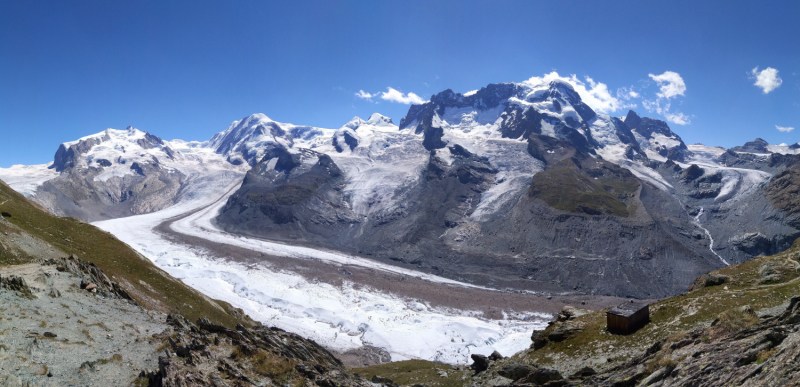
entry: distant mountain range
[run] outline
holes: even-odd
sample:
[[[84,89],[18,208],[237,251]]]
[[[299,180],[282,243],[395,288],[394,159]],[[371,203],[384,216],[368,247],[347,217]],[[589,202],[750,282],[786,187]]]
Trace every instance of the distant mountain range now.
[[[0,169],[1,178],[55,214],[94,221],[162,210],[193,194],[192,182],[220,171],[240,176],[242,184],[216,218],[219,227],[230,232],[272,240],[337,250],[476,284],[538,292],[599,294],[651,298],[682,292],[699,274],[757,256],[785,251],[798,236],[799,145],[771,145],[760,139],[731,149],[687,144],[663,121],[640,116],[631,110],[624,118],[595,113],[567,82],[494,84],[464,95],[446,89],[422,105],[413,105],[396,126],[391,119],[376,113],[366,120],[356,117],[336,130],[275,122],[261,113],[246,117],[204,142],[168,141],[137,129],[109,130],[60,145],[52,164]]]

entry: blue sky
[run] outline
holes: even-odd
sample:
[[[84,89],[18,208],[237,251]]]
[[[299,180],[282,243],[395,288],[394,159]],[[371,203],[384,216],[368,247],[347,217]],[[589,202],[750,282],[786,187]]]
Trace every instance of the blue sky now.
[[[168,139],[205,140],[242,117],[259,111],[278,121],[337,128],[356,115],[366,118],[376,111],[400,121],[409,105],[380,98],[391,86],[390,100],[409,99],[410,92],[425,100],[448,87],[461,93],[499,82],[516,82],[556,74],[581,82],[609,114],[624,115],[631,104],[640,115],[672,120],[670,126],[688,143],[700,142],[731,147],[760,136],[772,143],[796,143],[800,136],[800,2],[594,1],[363,1],[280,2],[260,1],[99,1],[43,2],[1,0],[0,11],[0,167],[49,162],[59,143],[101,131],[131,125]],[[368,100],[355,95],[361,91],[375,96]],[[625,99],[631,90],[639,97]],[[799,130],[779,131],[775,126]]]

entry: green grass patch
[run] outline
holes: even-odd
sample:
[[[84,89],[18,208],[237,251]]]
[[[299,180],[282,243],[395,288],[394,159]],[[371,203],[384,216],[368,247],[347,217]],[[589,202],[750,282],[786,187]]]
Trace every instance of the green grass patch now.
[[[528,195],[541,199],[551,207],[565,211],[593,215],[612,215],[626,218],[629,214],[628,198],[632,198],[639,187],[639,183],[633,175],[618,173],[608,166],[602,165],[598,168],[582,168],[571,159],[565,159],[545,170],[534,175]]]

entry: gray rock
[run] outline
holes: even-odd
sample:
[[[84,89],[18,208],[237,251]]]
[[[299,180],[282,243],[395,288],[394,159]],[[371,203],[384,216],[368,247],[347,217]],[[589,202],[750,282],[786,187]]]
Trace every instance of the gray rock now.
[[[489,364],[489,360],[485,355],[475,354],[471,354],[471,358],[473,361],[471,368],[474,370],[476,374],[484,371],[488,368]]]
[[[537,331],[533,331],[531,338],[532,342],[530,348],[537,350],[542,348],[546,345],[548,341],[546,335],[544,335],[544,331],[540,330],[535,330]]]
[[[582,379],[596,374],[597,372],[592,368],[587,366],[582,368],[574,373],[571,377],[571,378],[576,379]]]
[[[535,367],[525,364],[514,361],[505,364],[499,369],[497,371],[498,374],[502,376],[513,380],[517,380],[522,378],[535,371],[536,369]]]
[[[532,383],[536,385],[542,385],[550,381],[556,381],[564,379],[559,372],[555,370],[543,368],[538,368],[520,380],[521,383]]]
[[[756,255],[769,252],[771,245],[770,239],[765,235],[759,232],[753,232],[736,235],[729,240],[732,245],[737,249],[752,255]]]

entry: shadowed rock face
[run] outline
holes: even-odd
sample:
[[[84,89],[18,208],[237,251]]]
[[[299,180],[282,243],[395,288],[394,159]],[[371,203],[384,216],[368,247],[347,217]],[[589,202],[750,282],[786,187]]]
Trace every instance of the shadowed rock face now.
[[[260,234],[287,240],[296,239],[303,235],[316,235],[334,237],[337,226],[347,225],[359,222],[359,217],[349,209],[347,204],[340,195],[344,183],[342,172],[329,156],[309,151],[301,154],[292,155],[284,150],[277,149],[269,154],[247,174],[241,188],[231,197],[218,218],[218,222],[230,230],[251,233],[257,229]],[[312,164],[303,164],[303,160],[317,160]]]
[[[764,191],[768,199],[777,207],[791,214],[795,214],[800,212],[800,168],[796,167],[792,167],[784,170],[773,177]]]
[[[172,204],[185,179],[183,174],[174,170],[165,169],[155,160],[151,163],[132,163],[130,168],[133,173],[117,178],[103,181],[94,178],[102,172],[102,168],[74,168],[43,184],[37,194],[38,201],[43,203],[57,215],[74,217],[90,221],[95,221],[152,212],[165,208]]]
[[[544,136],[532,135],[527,148],[547,163],[547,169],[535,176],[529,190],[520,192],[499,211],[485,219],[478,220],[472,216],[482,196],[497,180],[497,171],[488,161],[457,145],[432,152],[418,184],[407,189],[395,207],[361,216],[351,212],[341,191],[342,179],[321,155],[302,155],[317,161],[312,168],[299,167],[286,171],[276,171],[279,155],[261,162],[248,175],[241,189],[231,197],[217,220],[225,230],[272,239],[330,247],[398,265],[483,284],[550,291],[569,291],[630,296],[664,296],[684,290],[698,274],[720,266],[719,260],[706,249],[707,240],[681,235],[688,230],[694,235],[702,235],[678,202],[665,193],[641,182],[625,169],[591,156],[569,143]]]
[[[753,141],[747,142],[742,146],[737,146],[730,149],[731,150],[737,152],[765,153],[770,153],[767,147],[769,145],[768,142],[760,138],[757,138]]]
[[[669,159],[684,162],[689,152],[688,148],[676,134],[672,132],[666,122],[660,120],[644,117],[640,117],[634,112],[630,110],[624,122],[628,129],[647,139],[653,138],[658,135],[675,139],[679,142],[678,146],[673,147],[669,147],[663,144],[656,145],[652,148],[661,156]]]

